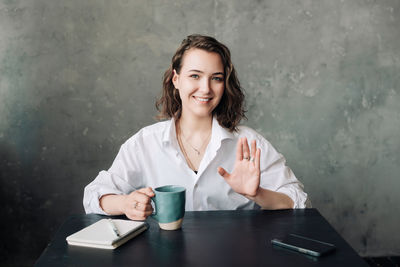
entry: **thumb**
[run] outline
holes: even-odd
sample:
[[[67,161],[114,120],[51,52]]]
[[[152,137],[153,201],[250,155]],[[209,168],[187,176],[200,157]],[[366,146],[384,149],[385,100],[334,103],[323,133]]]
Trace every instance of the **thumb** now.
[[[230,175],[224,168],[220,167],[219,166],[217,170],[218,172],[224,179],[228,179]]]
[[[147,188],[143,188],[138,191],[148,196],[149,197],[153,197],[154,195],[154,193],[151,187],[145,187]]]

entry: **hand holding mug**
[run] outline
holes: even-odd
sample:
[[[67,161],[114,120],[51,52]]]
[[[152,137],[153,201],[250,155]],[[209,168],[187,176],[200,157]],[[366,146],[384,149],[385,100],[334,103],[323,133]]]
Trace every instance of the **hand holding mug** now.
[[[122,203],[122,211],[129,219],[134,220],[144,220],[153,213],[153,209],[151,203],[151,198],[155,195],[153,191],[150,187],[145,187],[147,188],[142,188],[131,193],[127,195],[126,194]]]

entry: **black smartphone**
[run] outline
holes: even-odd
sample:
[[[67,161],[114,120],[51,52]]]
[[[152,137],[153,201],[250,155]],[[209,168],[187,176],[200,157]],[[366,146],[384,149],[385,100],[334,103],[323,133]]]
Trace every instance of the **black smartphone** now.
[[[306,237],[295,234],[288,234],[285,238],[281,239],[272,239],[271,242],[274,245],[297,251],[305,254],[317,257],[327,254],[334,251],[336,247],[332,244],[320,241]]]

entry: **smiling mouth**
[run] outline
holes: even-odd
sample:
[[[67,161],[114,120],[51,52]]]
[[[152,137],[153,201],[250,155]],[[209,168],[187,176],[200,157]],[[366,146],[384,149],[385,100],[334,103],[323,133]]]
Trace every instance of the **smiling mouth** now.
[[[194,96],[195,99],[201,102],[208,102],[213,98],[208,98],[198,97]]]

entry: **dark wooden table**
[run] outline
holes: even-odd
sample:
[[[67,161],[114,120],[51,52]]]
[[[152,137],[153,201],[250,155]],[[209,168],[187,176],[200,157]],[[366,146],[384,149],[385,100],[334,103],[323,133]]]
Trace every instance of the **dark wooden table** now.
[[[333,228],[316,209],[263,211],[220,211],[186,212],[182,229],[174,231],[168,231],[160,230],[156,222],[152,219],[147,220],[150,225],[149,229],[115,250],[109,250],[69,246],[65,240],[67,236],[105,217],[93,214],[87,215],[76,215],[68,218],[56,234],[53,240],[44,251],[36,263],[36,266],[199,266],[368,266],[365,262]],[[316,258],[276,247],[271,245],[271,239],[283,237],[286,233],[294,233],[335,244],[337,248],[335,252],[320,258]]]

